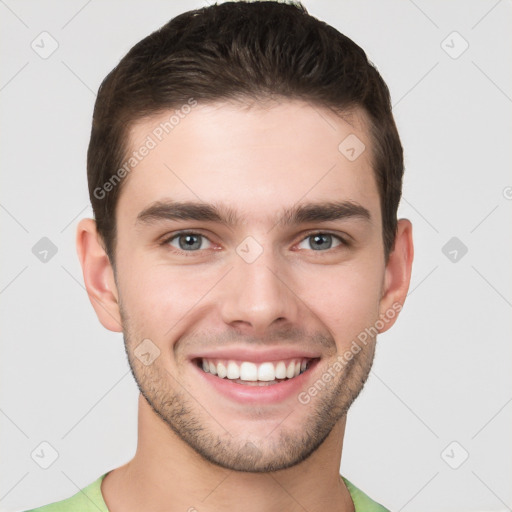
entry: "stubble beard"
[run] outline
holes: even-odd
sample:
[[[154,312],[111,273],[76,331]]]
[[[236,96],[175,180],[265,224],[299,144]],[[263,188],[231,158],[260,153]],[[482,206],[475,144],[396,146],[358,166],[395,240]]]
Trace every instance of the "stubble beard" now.
[[[373,364],[375,342],[368,343],[344,365],[342,370],[305,405],[297,401],[290,410],[283,411],[283,422],[269,434],[258,439],[228,432],[215,418],[215,412],[200,404],[169,370],[161,365],[162,358],[158,358],[149,366],[143,365],[133,353],[141,339],[129,324],[126,314],[121,313],[123,320],[123,333],[125,348],[132,374],[142,395],[156,415],[185,443],[205,460],[222,468],[239,472],[264,473],[286,469],[296,465],[305,460],[320,447],[337,423],[346,413],[363,388]],[[290,427],[294,410],[301,413],[303,424]],[[304,407],[309,408],[304,415]]]

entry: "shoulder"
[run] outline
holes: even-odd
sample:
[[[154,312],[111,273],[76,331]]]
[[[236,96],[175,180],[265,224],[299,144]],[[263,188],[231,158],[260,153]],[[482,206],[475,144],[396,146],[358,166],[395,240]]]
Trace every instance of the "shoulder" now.
[[[109,512],[103,499],[101,491],[101,483],[106,473],[96,480],[69,498],[33,509],[24,512]]]
[[[390,512],[388,509],[373,500],[367,495],[348,480],[341,475],[342,478],[345,483],[348,490],[354,503],[355,512]]]

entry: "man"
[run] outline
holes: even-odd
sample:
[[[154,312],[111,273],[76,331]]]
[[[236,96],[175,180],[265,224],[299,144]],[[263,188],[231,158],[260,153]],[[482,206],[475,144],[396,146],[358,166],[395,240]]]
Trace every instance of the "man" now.
[[[88,295],[101,323],[110,331],[123,332],[128,360],[139,389],[139,434],[136,454],[130,462],[105,474],[70,499],[38,509],[42,511],[221,511],[386,511],[339,473],[347,411],[363,387],[372,365],[377,335],[393,325],[403,305],[409,285],[413,254],[411,222],[397,219],[403,172],[402,149],[391,111],[388,88],[361,48],[330,26],[308,15],[300,4],[229,2],[182,14],[134,46],[102,83],[97,97],[88,156],[88,182],[95,219],[83,219],[78,226],[77,247]]]

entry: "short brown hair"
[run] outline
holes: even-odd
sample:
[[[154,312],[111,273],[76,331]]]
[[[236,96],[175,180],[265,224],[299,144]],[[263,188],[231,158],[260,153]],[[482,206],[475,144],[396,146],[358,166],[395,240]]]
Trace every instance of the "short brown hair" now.
[[[122,185],[120,169],[127,157],[129,130],[137,120],[187,104],[191,98],[200,103],[241,99],[261,100],[276,97],[305,100],[341,114],[359,106],[365,113],[370,127],[374,173],[379,191],[382,215],[384,251],[387,258],[393,247],[397,224],[397,210],[401,195],[403,168],[403,151],[392,113],[389,91],[381,76],[358,45],[331,26],[311,16],[300,2],[285,3],[270,1],[237,1],[213,5],[181,14],[134,46],[102,82],[96,99],[87,162],[89,192],[98,230],[110,260],[114,264],[116,237],[115,211]]]

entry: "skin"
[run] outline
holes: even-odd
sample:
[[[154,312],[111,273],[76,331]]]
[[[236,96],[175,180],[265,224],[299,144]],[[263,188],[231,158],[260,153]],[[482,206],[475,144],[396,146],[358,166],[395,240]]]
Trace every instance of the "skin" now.
[[[386,316],[382,332],[392,326],[398,315],[388,312],[404,302],[409,285],[413,255],[412,228],[408,219],[399,220],[395,248],[385,261],[379,196],[372,168],[371,143],[363,114],[357,111],[344,119],[325,109],[296,99],[278,102],[253,104],[220,103],[197,106],[127,175],[116,210],[117,234],[115,272],[104,250],[92,219],[82,219],[77,230],[77,248],[89,297],[101,323],[109,330],[123,333],[130,366],[141,391],[139,398],[138,446],[133,460],[106,475],[101,489],[110,512],[149,510],[186,511],[194,507],[201,512],[243,508],[247,511],[354,511],[353,503],[339,473],[347,410],[362,388],[372,365],[376,338],[372,339],[305,405],[294,396],[278,403],[246,405],[231,401],[200,381],[188,355],[213,347],[298,347],[318,353],[321,358],[304,386],[304,391],[323,375],[364,330]],[[138,214],[156,201],[197,201],[230,207],[242,220],[235,224],[189,220],[136,221]],[[370,219],[354,216],[331,221],[284,225],[278,222],[284,208],[328,201],[349,201],[367,209]],[[137,149],[160,121],[168,118],[168,113],[135,124],[130,135],[131,147]],[[367,148],[355,161],[349,161],[337,148],[349,134],[355,134]],[[263,250],[256,260],[249,264],[237,252],[238,245],[250,235]],[[146,338],[161,352],[150,365],[142,364],[133,351]],[[201,234],[194,249],[180,255],[179,237],[163,243],[182,229]],[[332,234],[319,245],[313,245],[312,233]]]

